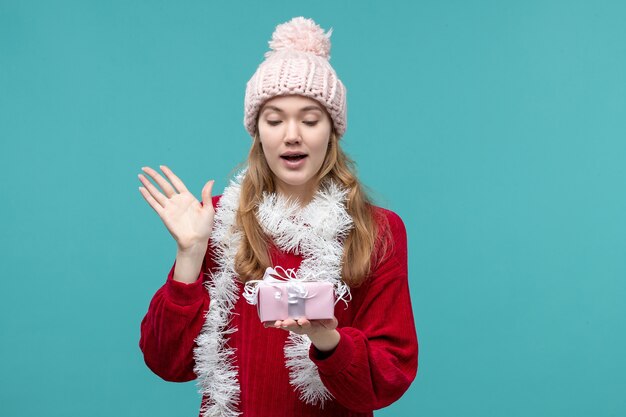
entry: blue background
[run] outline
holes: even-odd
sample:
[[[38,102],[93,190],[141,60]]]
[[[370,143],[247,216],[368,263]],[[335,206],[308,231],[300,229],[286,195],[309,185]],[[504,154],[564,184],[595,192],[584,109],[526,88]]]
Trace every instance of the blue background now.
[[[295,16],[311,17],[325,29],[333,28],[331,62],[348,89],[348,127],[343,146],[357,162],[361,180],[371,188],[378,203],[402,215],[409,235],[411,293],[420,343],[420,366],[417,379],[401,400],[376,415],[461,416],[626,416],[626,194],[626,3],[619,1],[314,1],[213,2],[207,1],[0,1],[0,166],[2,170],[0,316],[0,416],[196,416],[200,400],[194,383],[165,383],[145,367],[138,345],[140,322],[155,291],[163,284],[176,254],[175,242],[138,191],[140,167],[168,164],[197,196],[205,182],[214,177],[218,194],[247,152],[251,140],[242,126],[245,84],[260,63],[275,26]]]

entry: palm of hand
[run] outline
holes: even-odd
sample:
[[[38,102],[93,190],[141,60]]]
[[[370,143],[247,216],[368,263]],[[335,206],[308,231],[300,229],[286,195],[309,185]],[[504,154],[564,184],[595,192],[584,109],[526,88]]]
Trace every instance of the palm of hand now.
[[[166,166],[160,166],[170,183],[164,179],[161,175],[151,168],[147,167],[141,169],[157,183],[162,192],[141,174],[138,175],[140,180],[145,187],[140,187],[139,189],[144,198],[157,213],[160,217],[170,233],[177,242],[179,249],[184,250],[190,249],[196,246],[201,247],[207,243],[211,234],[214,215],[214,210],[211,200],[211,193],[213,184],[212,180],[206,183],[202,191],[202,205],[187,189],[183,182]]]
[[[188,248],[199,242],[206,242],[210,236],[212,228],[214,215],[214,211],[212,206],[205,209],[193,195],[187,191],[173,196],[169,199],[169,203],[165,205],[163,220],[168,229],[177,242],[179,247],[182,249]]]

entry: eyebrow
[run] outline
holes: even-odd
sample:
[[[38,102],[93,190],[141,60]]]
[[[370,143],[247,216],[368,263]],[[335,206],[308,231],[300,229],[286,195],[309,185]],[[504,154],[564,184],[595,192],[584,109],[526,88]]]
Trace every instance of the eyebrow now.
[[[314,105],[310,105],[300,109],[300,112],[304,112],[308,111],[315,110],[322,112],[322,109],[318,106]],[[268,105],[266,106],[265,106],[262,112],[263,113],[267,110],[273,110],[280,113],[284,113],[284,111],[278,107],[272,105]]]

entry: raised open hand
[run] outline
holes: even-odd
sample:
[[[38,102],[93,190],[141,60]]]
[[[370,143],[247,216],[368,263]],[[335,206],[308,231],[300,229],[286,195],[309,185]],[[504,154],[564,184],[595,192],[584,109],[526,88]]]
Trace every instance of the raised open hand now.
[[[152,178],[163,191],[163,193],[144,176],[140,173],[138,176],[144,187],[139,187],[139,191],[147,202],[157,213],[177,243],[178,249],[184,251],[193,249],[197,247],[201,248],[206,246],[212,230],[214,214],[214,210],[211,199],[213,180],[208,181],[202,189],[202,204],[189,192],[183,183],[168,167],[161,165],[161,169],[171,184],[156,171],[149,167],[142,167],[143,171]]]

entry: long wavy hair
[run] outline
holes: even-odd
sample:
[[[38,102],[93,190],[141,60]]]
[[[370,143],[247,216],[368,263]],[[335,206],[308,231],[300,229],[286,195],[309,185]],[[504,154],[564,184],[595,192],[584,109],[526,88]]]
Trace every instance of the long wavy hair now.
[[[344,252],[342,262],[342,279],[351,287],[356,287],[362,284],[370,273],[371,264],[376,261],[372,256],[376,244],[377,226],[371,201],[355,174],[354,163],[342,150],[336,132],[332,129],[325,159],[316,177],[317,184],[328,177],[349,190],[346,210],[352,218],[354,226],[344,241]],[[235,260],[235,269],[241,280],[245,282],[250,279],[259,279],[271,262],[268,248],[270,241],[258,221],[255,213],[264,191],[276,192],[274,177],[264,155],[257,131],[247,161],[247,170],[241,185],[240,199],[236,219],[238,225],[243,234],[243,238]]]

